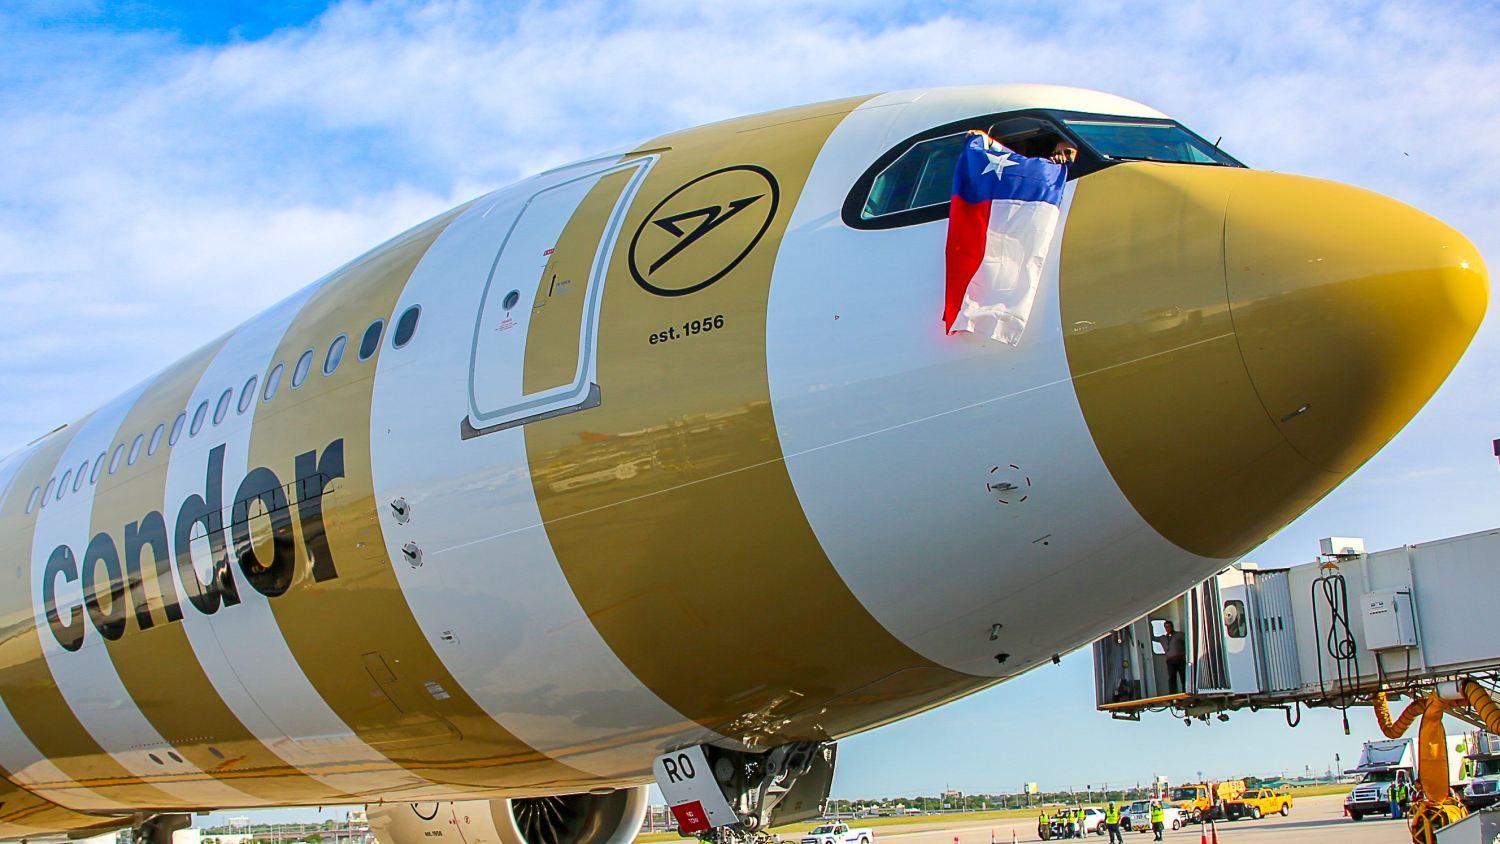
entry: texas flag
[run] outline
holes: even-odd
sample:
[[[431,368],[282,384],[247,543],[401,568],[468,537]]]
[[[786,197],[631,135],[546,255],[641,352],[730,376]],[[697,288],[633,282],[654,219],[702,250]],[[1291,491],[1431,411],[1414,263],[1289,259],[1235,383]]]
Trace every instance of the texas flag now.
[[[946,290],[944,322],[949,334],[960,331],[982,334],[1014,346],[1018,344],[1033,306],[1042,271],[1057,226],[1067,167],[1044,159],[1025,157],[1008,149],[983,132],[973,131],[956,164],[946,249]]]

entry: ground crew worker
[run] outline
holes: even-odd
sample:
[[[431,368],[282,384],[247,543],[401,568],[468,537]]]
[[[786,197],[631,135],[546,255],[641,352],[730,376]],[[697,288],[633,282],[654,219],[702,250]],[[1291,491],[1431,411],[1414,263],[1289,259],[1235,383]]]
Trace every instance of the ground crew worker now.
[[[1165,812],[1159,801],[1152,801],[1150,811],[1150,819],[1154,836],[1154,840],[1159,841],[1163,840],[1165,816]]]
[[[1044,807],[1040,812],[1038,819],[1038,837],[1042,840],[1050,840],[1051,836],[1051,822]]]
[[[1110,802],[1106,811],[1104,822],[1108,831],[1110,844],[1123,844],[1123,838],[1120,829],[1121,814],[1115,803]]]
[[[1390,816],[1393,819],[1401,819],[1403,816],[1403,792],[1405,788],[1404,783],[1400,780],[1393,782],[1388,791],[1388,795]]]
[[[1074,836],[1079,838],[1083,837],[1083,825],[1084,813],[1081,806],[1076,806],[1073,811],[1073,828]]]

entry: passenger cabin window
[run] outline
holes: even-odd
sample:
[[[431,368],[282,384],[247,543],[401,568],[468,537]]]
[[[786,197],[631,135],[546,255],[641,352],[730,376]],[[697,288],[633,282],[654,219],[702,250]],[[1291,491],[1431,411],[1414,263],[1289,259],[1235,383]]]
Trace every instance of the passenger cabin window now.
[[[104,467],[108,453],[107,452],[102,452],[95,458],[92,472],[91,472],[89,481],[91,485],[96,483]]]
[[[383,320],[377,319],[369,325],[365,331],[361,340],[358,352],[358,360],[365,361],[372,357],[378,348],[383,331],[384,324]]]
[[[132,443],[130,451],[127,460],[127,465],[134,465],[139,457],[145,442],[145,434],[138,434]]]
[[[246,412],[253,403],[256,393],[256,387],[258,383],[258,376],[251,376],[243,386],[237,406],[237,413],[242,414]]]
[[[66,470],[60,480],[57,487],[56,499],[60,500],[67,490],[72,474],[72,470]]]
[[[278,362],[268,374],[266,378],[263,396],[263,400],[270,401],[276,393],[279,387],[284,370],[284,365]]]
[[[57,479],[51,478],[48,483],[43,494],[40,502],[42,507],[46,507],[55,485]]]
[[[209,408],[209,403],[205,399],[198,407],[195,411],[189,429],[190,436],[196,436],[201,430],[206,420]]]
[[[87,472],[90,461],[86,460],[80,465],[77,471],[73,485],[73,491],[78,492],[87,480]]]
[[[323,365],[323,372],[325,376],[333,374],[340,364],[347,344],[347,335],[340,334],[330,346]]]
[[[26,509],[26,513],[29,514],[35,510],[38,499],[41,493],[41,488],[37,487],[31,492]]]
[[[291,387],[295,389],[299,388],[305,381],[309,373],[315,352],[311,349],[307,349],[299,358],[294,368],[291,378]]]
[[[110,459],[108,469],[109,474],[114,474],[117,470],[123,457],[125,449],[125,445],[120,442],[115,448]]]
[[[216,427],[224,420],[230,407],[233,393],[233,389],[225,389],[217,401],[213,417],[213,423]]]
[[[181,435],[185,426],[186,420],[186,412],[181,412],[176,418],[173,423],[168,439],[169,446],[175,446]]]
[[[412,306],[402,313],[395,327],[393,334],[393,348],[400,349],[409,343],[415,332],[420,314],[420,306]]]
[[[147,455],[150,456],[155,454],[159,447],[166,430],[164,424],[158,424],[154,430],[148,443],[147,450]]]

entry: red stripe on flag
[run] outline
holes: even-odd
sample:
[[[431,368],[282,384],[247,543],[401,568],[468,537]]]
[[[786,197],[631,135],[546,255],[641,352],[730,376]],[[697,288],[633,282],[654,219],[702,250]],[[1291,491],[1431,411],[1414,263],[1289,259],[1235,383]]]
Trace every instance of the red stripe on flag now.
[[[943,319],[946,331],[950,332],[960,309],[966,290],[982,263],[987,245],[987,234],[992,202],[969,203],[956,195],[951,198],[946,248],[946,287]]]

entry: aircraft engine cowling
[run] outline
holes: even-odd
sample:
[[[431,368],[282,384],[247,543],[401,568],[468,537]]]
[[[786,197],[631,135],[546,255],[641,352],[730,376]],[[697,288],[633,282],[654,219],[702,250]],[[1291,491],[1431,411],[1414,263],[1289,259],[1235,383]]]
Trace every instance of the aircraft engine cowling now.
[[[637,786],[600,794],[585,793],[555,796],[483,800],[405,803],[366,806],[371,829],[380,844],[630,844],[637,835],[648,809],[648,786]]]

